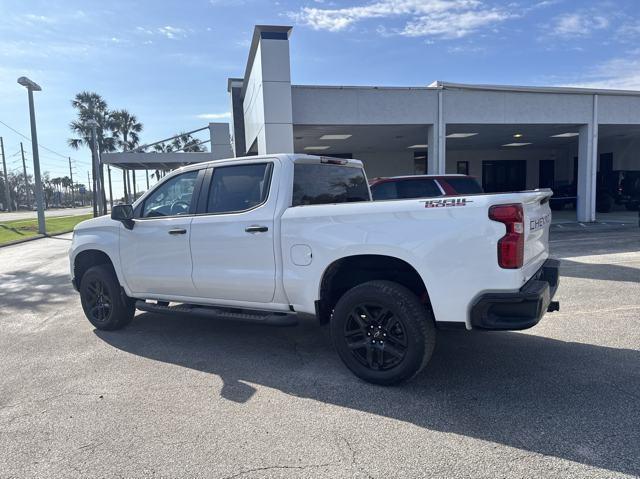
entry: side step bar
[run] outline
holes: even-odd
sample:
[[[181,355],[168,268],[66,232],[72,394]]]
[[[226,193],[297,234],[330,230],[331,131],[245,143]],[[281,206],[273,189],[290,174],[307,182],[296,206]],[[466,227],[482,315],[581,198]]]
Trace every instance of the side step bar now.
[[[264,311],[246,310],[188,304],[179,304],[174,306],[170,306],[163,302],[158,304],[152,303],[148,303],[143,300],[137,300],[135,306],[138,310],[162,314],[196,315],[195,316],[224,320],[244,322],[262,324],[274,326],[296,326],[298,323],[297,315],[293,313],[285,313]]]

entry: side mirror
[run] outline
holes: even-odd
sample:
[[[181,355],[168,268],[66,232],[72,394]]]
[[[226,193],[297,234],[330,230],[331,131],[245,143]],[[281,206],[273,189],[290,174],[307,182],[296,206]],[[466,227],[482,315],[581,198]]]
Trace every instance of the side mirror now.
[[[133,209],[132,205],[127,204],[123,205],[117,205],[113,206],[111,213],[111,219],[122,222],[125,227],[130,230],[134,228],[133,213]]]

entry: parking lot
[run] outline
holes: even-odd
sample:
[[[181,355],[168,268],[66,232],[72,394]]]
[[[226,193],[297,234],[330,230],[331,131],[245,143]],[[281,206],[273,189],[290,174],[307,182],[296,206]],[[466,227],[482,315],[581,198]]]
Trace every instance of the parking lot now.
[[[355,379],[343,366],[331,346],[327,330],[312,322],[285,329],[140,313],[126,330],[110,332],[95,331],[82,314],[78,297],[70,285],[66,255],[70,235],[0,248],[0,477],[391,477],[632,477],[640,475],[640,231],[637,225],[555,225],[551,234],[552,255],[561,258],[560,312],[547,315],[540,325],[525,332],[440,332],[432,364],[412,382],[393,388],[377,387]]]

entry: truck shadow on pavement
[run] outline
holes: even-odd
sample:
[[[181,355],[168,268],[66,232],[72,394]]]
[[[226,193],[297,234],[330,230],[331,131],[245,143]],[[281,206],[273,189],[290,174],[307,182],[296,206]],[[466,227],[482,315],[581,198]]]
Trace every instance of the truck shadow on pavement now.
[[[96,335],[110,345],[132,354],[216,375],[222,378],[224,385],[219,394],[225,399],[240,403],[248,402],[256,390],[252,384],[276,389],[288,394],[403,421],[426,429],[462,435],[501,444],[537,454],[552,456],[626,474],[640,474],[640,352],[562,341],[521,333],[440,332],[434,358],[424,372],[412,381],[397,387],[383,388],[362,382],[345,369],[333,350],[327,329],[308,321],[295,328],[281,329],[184,317],[166,317],[144,312],[125,330],[114,332],[95,331]]]
[[[628,282],[640,283],[640,273],[638,268],[616,264],[600,263],[583,263],[566,259],[561,259],[561,276],[570,277],[600,280]]]

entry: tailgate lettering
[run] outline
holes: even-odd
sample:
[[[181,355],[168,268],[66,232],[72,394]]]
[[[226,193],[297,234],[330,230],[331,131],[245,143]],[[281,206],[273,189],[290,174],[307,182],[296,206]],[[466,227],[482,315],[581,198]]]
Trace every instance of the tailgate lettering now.
[[[530,220],[530,231],[534,231],[543,228],[548,224],[551,222],[551,216],[550,214],[546,214],[546,215],[539,218]]]

